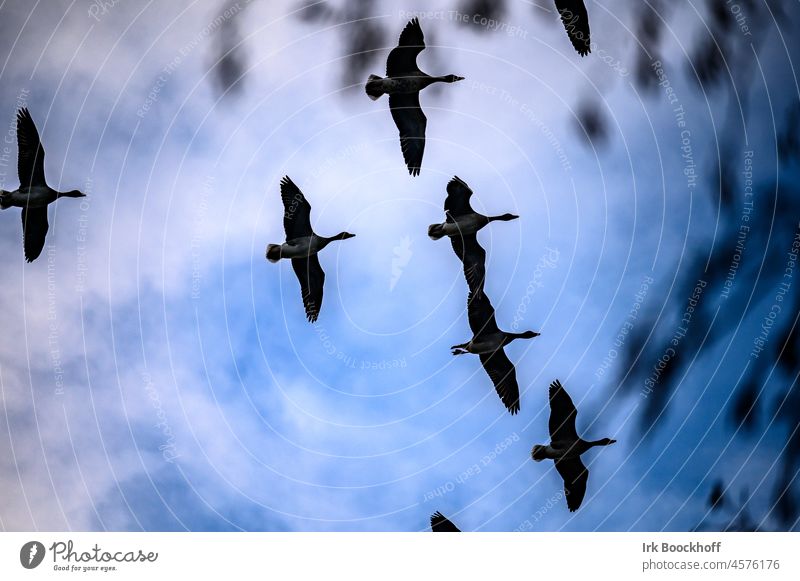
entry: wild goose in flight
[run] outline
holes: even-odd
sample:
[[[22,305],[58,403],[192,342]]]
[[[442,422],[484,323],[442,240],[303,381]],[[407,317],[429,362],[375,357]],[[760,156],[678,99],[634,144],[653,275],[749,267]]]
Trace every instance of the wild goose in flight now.
[[[449,236],[454,251],[463,264],[465,277],[471,291],[477,292],[482,290],[485,277],[485,262],[486,254],[483,248],[478,242],[476,233],[492,221],[509,221],[517,219],[517,215],[508,213],[498,216],[485,216],[474,211],[470,204],[470,198],[473,192],[467,184],[456,175],[447,185],[447,196],[444,207],[446,215],[446,223],[429,225],[428,234],[431,239],[437,240],[445,236]]]
[[[333,241],[353,238],[354,234],[344,232],[329,238],[319,236],[313,232],[310,221],[311,206],[297,186],[286,175],[281,182],[281,195],[284,207],[284,227],[287,241],[283,244],[268,244],[266,258],[271,262],[277,262],[281,259],[291,259],[293,268],[299,281],[307,319],[313,323],[318,319],[322,302],[325,275],[319,262],[317,253]]]
[[[587,11],[583,0],[555,0],[555,4],[572,45],[580,56],[584,56],[591,52],[590,41],[590,32],[589,21]]]
[[[13,206],[22,208],[23,244],[26,261],[31,262],[41,255],[49,227],[47,212],[47,206],[62,197],[86,197],[83,193],[77,190],[62,192],[51,189],[46,182],[44,168],[44,152],[37,129],[27,108],[22,108],[17,113],[18,171],[20,186],[16,191],[0,190],[0,209],[6,209]]]
[[[419,53],[425,49],[424,37],[418,19],[414,18],[406,26],[400,36],[399,45],[390,52],[387,62],[386,77],[370,75],[366,84],[366,93],[372,100],[376,100],[384,94],[389,94],[389,103],[392,116],[400,134],[401,148],[409,173],[413,176],[419,175],[425,146],[425,134],[427,119],[422,110],[419,99],[419,92],[431,84],[438,82],[453,83],[464,79],[453,74],[439,77],[429,76],[418,68],[416,60]]]
[[[462,532],[453,523],[439,512],[437,511],[431,515],[430,520],[431,528],[433,532]]]
[[[502,331],[498,328],[495,317],[495,312],[486,294],[482,291],[470,292],[468,302],[468,318],[473,337],[469,342],[451,347],[452,355],[458,355],[470,353],[479,355],[483,366],[492,381],[501,400],[511,414],[516,414],[520,409],[518,385],[514,366],[505,354],[503,348],[515,339],[531,339],[541,334],[531,331],[520,333],[511,333]]]
[[[549,445],[534,445],[532,449],[532,459],[537,462],[547,459],[554,459],[556,468],[563,480],[568,508],[572,513],[579,508],[585,495],[588,476],[588,469],[583,465],[580,456],[592,447],[613,445],[616,441],[608,438],[595,441],[587,441],[580,438],[576,431],[576,421],[577,411],[570,397],[558,380],[551,384],[549,391],[550,410],[549,427],[551,441]]]

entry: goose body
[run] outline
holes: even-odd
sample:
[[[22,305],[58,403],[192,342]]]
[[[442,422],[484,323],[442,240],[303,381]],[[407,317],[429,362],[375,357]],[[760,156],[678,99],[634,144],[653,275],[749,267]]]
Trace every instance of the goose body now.
[[[34,208],[43,208],[55,201],[58,197],[59,192],[45,186],[33,186],[19,189],[11,192],[7,192],[2,198],[3,205],[7,207]]]
[[[281,196],[284,207],[284,228],[287,242],[280,244],[269,244],[266,251],[266,259],[273,263],[285,259],[291,260],[293,268],[301,288],[301,294],[307,319],[313,323],[318,319],[322,303],[325,275],[318,258],[318,253],[333,241],[349,239],[356,235],[344,232],[332,237],[322,237],[313,232],[310,220],[311,207],[304,195],[289,177],[285,176],[281,182]]]
[[[447,77],[433,77],[420,71],[418,75],[410,76],[402,76],[394,78],[390,77],[378,78],[377,82],[384,94],[408,94],[417,93],[435,82],[447,82]]]
[[[463,348],[463,352],[474,354],[484,354],[493,353],[502,348],[512,340],[504,332],[500,332],[489,335],[484,334],[469,341]],[[458,354],[464,354],[460,352]]]
[[[453,83],[464,79],[455,75],[431,76],[421,71],[416,62],[418,54],[425,49],[424,36],[418,19],[415,18],[409,22],[401,33],[398,46],[391,51],[387,59],[386,76],[370,75],[365,87],[367,94],[373,101],[388,93],[390,110],[399,133],[402,153],[410,175],[414,176],[419,175],[424,151],[427,119],[421,107],[419,97],[420,91],[437,82]]]
[[[47,206],[62,197],[85,197],[83,193],[77,190],[61,192],[49,187],[45,179],[44,164],[44,150],[34,121],[26,108],[21,108],[17,113],[18,171],[20,186],[16,191],[0,190],[0,209],[7,209],[11,207],[18,207],[22,209],[23,239],[24,254],[27,262],[31,262],[40,256],[44,246],[49,226],[47,214]]]
[[[303,258],[317,254],[319,252],[333,240],[321,237],[315,234],[313,235],[294,239],[280,245],[280,254],[281,258],[290,259]]]
[[[554,460],[556,469],[563,479],[568,508],[572,513],[579,508],[585,495],[589,473],[580,456],[595,446],[609,446],[617,441],[607,438],[594,441],[585,440],[579,437],[576,430],[577,409],[560,381],[556,380],[550,385],[549,394],[550,409],[549,428],[551,442],[546,445],[534,445],[531,454],[533,460],[539,462],[547,459]]]
[[[501,400],[511,414],[516,414],[520,409],[518,385],[514,366],[504,352],[503,347],[516,339],[525,339],[537,337],[539,333],[529,331],[522,333],[512,333],[501,331],[496,323],[494,310],[487,296],[482,291],[470,292],[468,302],[468,320],[474,336],[469,342],[451,347],[452,355],[460,355],[469,353],[479,355],[484,369],[491,380]]]
[[[475,234],[490,222],[488,217],[477,213],[472,213],[467,215],[453,216],[452,221],[433,226],[438,226],[441,228],[435,231],[441,236],[435,237],[430,235],[430,227],[429,234],[433,239],[438,239],[443,236],[454,237]]]

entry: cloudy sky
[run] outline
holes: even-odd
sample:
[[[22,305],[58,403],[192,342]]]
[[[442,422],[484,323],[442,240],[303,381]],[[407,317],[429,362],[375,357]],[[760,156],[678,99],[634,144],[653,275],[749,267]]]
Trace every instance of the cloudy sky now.
[[[731,496],[750,495],[750,515],[764,528],[779,528],[770,500],[787,434],[768,416],[756,436],[742,440],[724,419],[730,396],[773,299],[755,304],[729,339],[690,363],[655,430],[643,422],[645,402],[660,385],[619,389],[627,376],[623,351],[666,320],[668,336],[680,328],[685,309],[666,310],[673,300],[688,305],[693,289],[678,284],[695,247],[713,243],[724,229],[715,174],[724,154],[734,169],[734,195],[743,199],[747,168],[760,183],[778,180],[780,119],[799,96],[793,63],[799,17],[758,0],[737,3],[729,33],[741,59],[721,73],[734,91],[705,90],[691,54],[699,39],[714,38],[714,15],[698,0],[649,5],[663,31],[638,74],[646,43],[637,11],[621,0],[588,1],[594,52],[582,59],[572,50],[550,2],[515,0],[484,21],[457,2],[326,2],[305,11],[296,0],[161,2],[1,2],[0,188],[17,188],[14,113],[27,105],[47,148],[46,173],[51,187],[85,191],[86,200],[63,199],[51,207],[48,243],[37,262],[24,263],[18,210],[0,212],[0,394],[0,527],[5,530],[424,530],[431,512],[441,510],[466,530],[688,530],[707,518],[707,496],[715,481],[723,480]],[[520,214],[521,220],[493,225],[478,236],[487,251],[487,289],[502,329],[540,331],[541,337],[509,346],[522,392],[520,415],[505,412],[476,357],[451,357],[449,346],[469,340],[464,276],[448,242],[427,239],[427,224],[441,221],[446,182],[455,174],[472,186],[478,211]],[[429,74],[459,74],[467,80],[427,91],[421,99],[429,120],[422,176],[412,179],[405,170],[386,98],[372,103],[360,87],[369,72],[382,73],[386,55],[411,15],[419,13],[428,45],[419,62]],[[283,238],[279,180],[289,174],[310,200],[315,231],[328,236],[347,229],[358,237],[332,246],[320,256],[327,275],[325,303],[317,325],[306,323],[292,267],[264,261],[264,247]],[[579,407],[578,428],[590,438],[615,437],[618,445],[588,453],[591,479],[582,509],[570,514],[553,463],[531,463],[530,445],[547,441],[547,386],[559,377]],[[757,284],[743,274],[734,284],[742,297]],[[755,202],[768,215],[779,215],[777,204]],[[370,51],[352,56],[366,33]],[[716,287],[711,302],[726,300]]]

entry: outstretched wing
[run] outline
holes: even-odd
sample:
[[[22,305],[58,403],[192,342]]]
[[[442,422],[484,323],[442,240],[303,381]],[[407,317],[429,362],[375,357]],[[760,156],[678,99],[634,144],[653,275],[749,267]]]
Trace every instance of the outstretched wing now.
[[[481,354],[480,358],[483,366],[493,383],[498,395],[509,412],[514,415],[520,411],[520,398],[518,385],[514,366],[506,355],[503,349],[499,349],[491,354]]]
[[[421,108],[419,100],[419,92],[404,94],[392,94],[389,98],[391,113],[399,132],[402,152],[410,174],[414,176],[419,175],[425,147],[425,136],[427,119]]]
[[[27,108],[21,108],[17,114],[18,169],[20,188],[35,186],[46,186],[44,171],[44,152],[36,126]]]
[[[575,458],[555,461],[555,465],[564,482],[564,488],[568,507],[571,513],[576,511],[580,506],[585,495],[588,478],[588,470],[583,464],[579,457]]]
[[[447,222],[453,222],[452,217],[455,217],[475,213],[470,204],[470,198],[473,193],[470,187],[462,180],[456,176],[447,184],[447,191],[448,195],[446,199],[444,208],[447,215]]]
[[[287,241],[309,236],[313,234],[310,219],[311,206],[301,191],[287,175],[281,181],[281,196],[284,207],[284,227]]]
[[[453,523],[439,512],[433,513],[430,518],[431,528],[433,532],[462,532]]]
[[[495,316],[495,312],[486,294],[482,291],[473,292],[471,291],[468,298],[468,317],[470,326],[474,337],[487,334],[491,334],[499,332]]]
[[[565,441],[575,442],[578,438],[576,427],[576,421],[577,411],[570,397],[558,379],[550,385],[549,394],[550,408],[549,429],[552,442]]]
[[[414,18],[409,22],[401,33],[398,46],[391,51],[387,60],[387,65],[386,74],[390,77],[415,76],[420,74],[416,61],[417,55],[425,48],[424,37],[418,18]]]
[[[471,235],[455,236],[450,237],[451,243],[454,251],[463,264],[464,273],[470,292],[477,293],[482,293],[485,279],[485,270],[486,252],[477,239],[476,233]]]
[[[304,258],[298,258],[292,259],[292,265],[301,287],[301,292],[305,310],[308,321],[313,323],[317,320],[319,315],[323,298],[323,291],[325,275],[316,254]]]
[[[590,29],[589,25],[588,14],[583,0],[555,0],[555,4],[572,45],[582,57],[591,52],[590,43]]]
[[[36,208],[26,208],[24,207],[21,214],[22,218],[24,254],[27,262],[31,262],[40,256],[44,246],[46,237],[49,227],[46,207]]]

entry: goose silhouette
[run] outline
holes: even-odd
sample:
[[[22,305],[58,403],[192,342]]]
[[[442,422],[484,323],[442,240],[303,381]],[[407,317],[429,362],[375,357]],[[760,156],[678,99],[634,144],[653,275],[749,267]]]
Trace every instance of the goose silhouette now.
[[[497,326],[494,309],[485,292],[469,292],[468,303],[468,318],[473,337],[469,342],[451,347],[452,355],[460,355],[470,353],[479,355],[483,368],[490,377],[501,400],[511,414],[515,415],[520,409],[519,390],[514,366],[506,355],[503,348],[515,339],[530,339],[540,335],[535,332],[513,333],[502,331]]]
[[[287,241],[282,244],[269,244],[266,251],[266,258],[273,263],[283,259],[290,259],[295,273],[300,285],[305,312],[309,322],[316,322],[319,316],[322,303],[325,274],[319,262],[318,253],[329,244],[334,241],[354,238],[354,234],[343,232],[332,237],[323,237],[314,233],[310,220],[311,206],[301,191],[287,175],[281,180],[281,196],[284,207],[284,227]]]
[[[437,240],[445,236],[449,236],[454,252],[463,264],[464,272],[470,291],[475,292],[482,292],[485,277],[485,266],[486,252],[477,239],[477,232],[493,221],[509,221],[517,219],[516,215],[507,213],[499,216],[486,216],[475,212],[470,203],[473,192],[466,183],[456,175],[447,185],[447,195],[444,206],[446,217],[446,223],[429,225],[428,234],[431,239]]]
[[[78,190],[63,192],[57,191],[48,186],[45,178],[44,165],[45,153],[35,124],[27,108],[22,108],[17,113],[18,173],[20,185],[16,191],[0,190],[0,209],[15,207],[22,207],[23,244],[25,260],[30,263],[40,256],[44,246],[49,226],[47,212],[47,206],[62,197],[80,198],[86,195]]]
[[[546,459],[554,459],[556,468],[563,480],[568,507],[571,513],[579,508],[585,495],[589,472],[580,459],[581,455],[593,447],[612,445],[617,441],[607,438],[589,442],[579,437],[576,430],[577,411],[569,395],[558,379],[551,384],[549,391],[550,412],[549,427],[551,442],[547,445],[533,445],[531,456],[534,461],[539,462]]]
[[[387,59],[386,76],[370,75],[365,87],[367,95],[375,101],[384,94],[389,94],[389,104],[391,113],[400,135],[401,149],[410,175],[415,176],[419,175],[424,154],[427,119],[421,107],[419,97],[420,91],[432,84],[438,82],[453,83],[464,79],[456,75],[430,76],[419,69],[416,60],[419,53],[425,49],[424,36],[418,19],[414,18],[409,22],[401,33],[398,46],[391,51]]]

